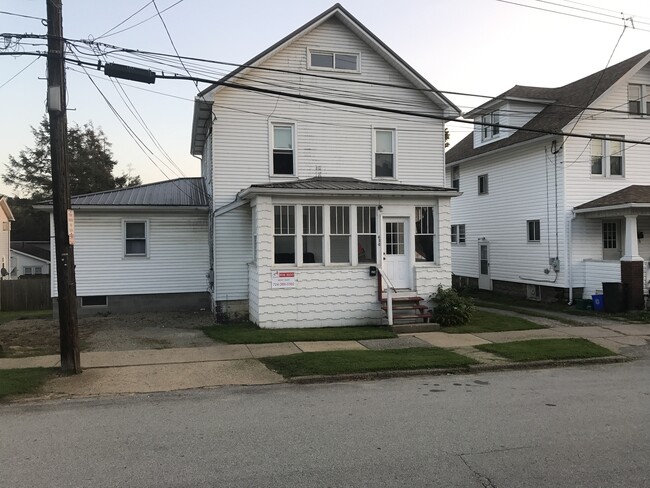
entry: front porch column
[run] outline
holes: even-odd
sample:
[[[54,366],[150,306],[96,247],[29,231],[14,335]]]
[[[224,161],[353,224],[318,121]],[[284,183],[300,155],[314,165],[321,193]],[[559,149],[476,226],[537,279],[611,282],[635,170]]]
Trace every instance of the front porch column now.
[[[621,260],[621,282],[627,285],[627,309],[638,310],[644,308],[644,264],[643,259],[639,254],[638,248],[637,219],[637,215],[626,215],[625,236],[625,253]]]

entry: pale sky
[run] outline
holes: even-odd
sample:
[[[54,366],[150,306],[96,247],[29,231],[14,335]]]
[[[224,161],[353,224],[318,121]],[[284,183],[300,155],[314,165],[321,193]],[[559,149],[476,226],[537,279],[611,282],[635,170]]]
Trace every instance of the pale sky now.
[[[511,0],[534,9],[494,0],[350,0],[339,2],[439,90],[495,96],[516,84],[558,87],[605,68],[613,51],[612,65],[650,48],[650,0],[552,0]],[[230,0],[183,0],[162,14],[180,55],[238,63],[243,63],[334,4],[332,0]],[[20,150],[33,144],[30,126],[37,125],[45,112],[45,59],[17,55],[0,57],[0,163],[0,173],[4,173],[9,153],[17,157]],[[185,176],[199,176],[199,161],[189,154],[193,99],[198,90],[191,81],[157,80],[154,86],[125,81],[121,84],[153,134]],[[68,65],[68,122],[82,124],[89,121],[103,129],[111,143],[119,174],[130,166],[146,183],[167,179],[136,146],[86,75]],[[64,37],[75,39],[97,38],[145,5],[144,9],[116,30],[127,28],[157,14],[150,0],[115,0],[109,1],[63,0]],[[100,40],[117,46],[173,54],[173,50],[161,20],[157,16],[135,27]],[[127,108],[109,79],[98,71],[91,71],[97,84],[142,140],[163,160],[163,156]],[[41,21],[0,13],[0,33],[47,33]],[[0,11],[46,18],[46,0],[0,0]],[[485,100],[448,95],[465,112]],[[452,144],[457,142],[470,130],[470,126],[451,125]],[[599,19],[614,25],[543,11],[539,8]],[[155,0],[161,11],[179,0]],[[170,178],[181,176],[178,170],[170,170],[159,164]],[[15,191],[0,182],[0,193],[13,195]],[[46,50],[22,43],[22,51]],[[629,22],[623,31],[623,18],[633,17],[635,30]],[[0,40],[0,53],[8,52],[6,41]],[[34,62],[14,79],[9,79]]]

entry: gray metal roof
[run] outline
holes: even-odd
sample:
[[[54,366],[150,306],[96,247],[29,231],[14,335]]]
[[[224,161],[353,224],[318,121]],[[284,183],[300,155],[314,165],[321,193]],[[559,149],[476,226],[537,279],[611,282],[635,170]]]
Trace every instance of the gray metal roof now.
[[[84,206],[113,206],[117,207],[134,206],[195,207],[208,207],[208,199],[203,180],[203,178],[183,178],[119,189],[74,196],[70,199],[73,207]],[[45,205],[52,205],[52,201],[47,201]]]
[[[310,179],[264,184],[259,184],[251,185],[250,189],[275,189],[298,190],[334,191],[383,192],[445,192],[456,193],[456,189],[418,185],[410,185],[397,183],[369,182],[347,177],[315,177]]]

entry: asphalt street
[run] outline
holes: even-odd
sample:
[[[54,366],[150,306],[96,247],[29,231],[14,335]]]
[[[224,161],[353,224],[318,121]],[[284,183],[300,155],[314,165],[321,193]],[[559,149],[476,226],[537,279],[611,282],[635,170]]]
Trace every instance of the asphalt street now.
[[[650,487],[650,360],[646,358],[623,364],[469,375],[435,376],[334,384],[233,387],[158,394],[0,406],[0,485],[10,487],[58,486],[75,487],[351,486],[530,487]]]

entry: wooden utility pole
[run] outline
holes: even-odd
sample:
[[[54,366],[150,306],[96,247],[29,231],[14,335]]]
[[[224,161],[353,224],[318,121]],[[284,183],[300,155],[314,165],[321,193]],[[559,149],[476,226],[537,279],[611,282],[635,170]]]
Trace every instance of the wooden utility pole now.
[[[68,220],[70,207],[69,170],[66,156],[67,140],[67,126],[64,45],[62,22],[62,0],[46,0],[47,9],[48,41],[47,73],[48,81],[48,109],[50,124],[51,159],[53,194],[53,212],[55,236],[55,249],[58,292],[60,335],[61,368],[64,373],[72,374],[81,373],[77,319],[76,289],[73,248],[70,241]]]

